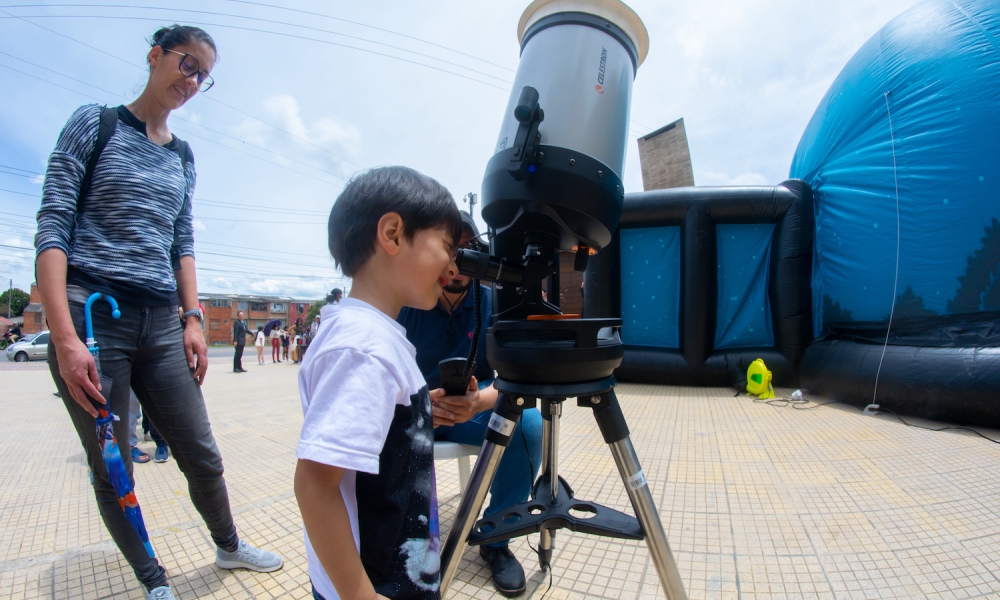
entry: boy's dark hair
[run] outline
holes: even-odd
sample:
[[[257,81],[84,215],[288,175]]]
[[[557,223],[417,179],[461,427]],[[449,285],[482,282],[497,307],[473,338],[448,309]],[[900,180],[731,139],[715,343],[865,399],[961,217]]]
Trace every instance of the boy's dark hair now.
[[[397,166],[371,169],[352,178],[335,201],[328,222],[328,247],[336,263],[345,275],[352,277],[375,252],[377,224],[384,214],[396,211],[404,222],[404,238],[410,242],[417,231],[442,227],[449,231],[457,245],[462,233],[462,223],[460,213],[449,191],[437,181],[410,168]]]

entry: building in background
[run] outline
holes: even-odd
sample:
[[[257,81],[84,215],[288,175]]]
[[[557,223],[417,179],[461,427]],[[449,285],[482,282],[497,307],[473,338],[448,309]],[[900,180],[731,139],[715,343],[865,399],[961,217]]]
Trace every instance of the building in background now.
[[[313,301],[271,296],[259,296],[201,293],[198,298],[205,311],[205,335],[207,344],[232,344],[232,324],[240,310],[246,315],[248,329],[255,330],[273,320],[280,320],[285,328],[300,318],[304,320]]]
[[[644,191],[690,186],[694,186],[693,170],[683,117],[638,139],[640,162]]]
[[[232,343],[232,323],[236,318],[238,311],[245,311],[248,322],[248,328],[254,330],[272,320],[280,320],[285,327],[296,322],[299,318],[305,319],[313,300],[302,300],[272,296],[257,296],[225,294],[199,293],[199,301],[204,311],[204,331],[207,344],[223,344],[228,345]],[[37,333],[47,328],[44,311],[37,285],[33,283],[30,288],[30,300],[23,313],[22,333],[25,335]]]
[[[41,302],[41,298],[36,284],[32,283],[30,287],[30,295],[29,304],[24,308],[23,315],[22,335],[35,334],[47,328],[45,317],[44,309]]]

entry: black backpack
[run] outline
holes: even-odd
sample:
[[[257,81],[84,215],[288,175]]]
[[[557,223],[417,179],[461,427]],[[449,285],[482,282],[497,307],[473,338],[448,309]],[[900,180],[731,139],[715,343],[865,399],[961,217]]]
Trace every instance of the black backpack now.
[[[118,121],[118,109],[109,107],[106,105],[100,108],[100,120],[97,138],[94,148],[86,166],[85,171],[78,198],[77,208],[78,212],[84,205],[83,203],[91,186],[94,171],[104,150],[117,127]],[[179,140],[179,147],[182,170],[189,160],[189,148],[187,143]],[[180,256],[172,250],[171,255],[171,266],[175,271],[180,270]]]
[[[85,198],[90,189],[94,171],[102,153],[111,137],[116,129],[118,121],[118,109],[105,106],[100,108],[100,121],[96,143],[86,167],[79,195],[81,201]],[[189,161],[188,154],[188,145],[182,141],[179,148],[182,167]]]

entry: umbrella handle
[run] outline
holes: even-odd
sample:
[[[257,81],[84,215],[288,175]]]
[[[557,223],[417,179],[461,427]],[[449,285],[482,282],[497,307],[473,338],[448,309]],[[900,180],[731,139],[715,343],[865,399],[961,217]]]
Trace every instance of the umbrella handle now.
[[[120,318],[121,314],[117,302],[115,298],[107,294],[96,292],[89,296],[85,304],[84,309],[85,327],[88,346],[94,342],[93,329],[91,313],[91,307],[97,300],[104,299],[110,304],[112,309],[111,314],[114,319]]]

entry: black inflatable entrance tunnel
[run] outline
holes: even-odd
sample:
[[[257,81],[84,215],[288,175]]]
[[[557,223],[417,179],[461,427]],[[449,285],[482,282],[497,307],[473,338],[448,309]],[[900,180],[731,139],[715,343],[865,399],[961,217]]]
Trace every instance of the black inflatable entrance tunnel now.
[[[663,384],[744,387],[747,366],[756,358],[762,358],[774,375],[776,385],[797,386],[799,363],[812,337],[811,293],[810,288],[813,241],[813,216],[811,188],[802,181],[791,180],[776,186],[744,187],[690,187],[626,194],[621,223],[611,244],[591,259],[585,275],[584,310],[585,317],[622,317],[622,297],[648,273],[622,273],[622,236],[634,230],[679,226],[679,299],[670,297],[649,306],[642,318],[657,319],[657,310],[676,319],[677,347],[630,343],[628,321],[623,329],[625,346],[624,361],[614,374],[621,380]],[[721,330],[718,322],[720,277],[724,261],[719,255],[719,226],[733,225],[774,224],[766,260],[760,271],[766,281],[766,299],[751,310],[767,310],[771,329],[767,336],[774,344],[740,347],[737,340],[719,349]],[[671,302],[680,307],[675,313],[667,308]]]

